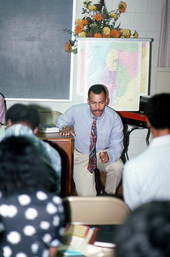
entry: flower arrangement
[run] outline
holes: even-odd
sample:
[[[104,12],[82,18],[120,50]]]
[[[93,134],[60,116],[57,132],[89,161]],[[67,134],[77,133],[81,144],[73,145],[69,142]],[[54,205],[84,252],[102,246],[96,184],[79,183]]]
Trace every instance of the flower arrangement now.
[[[84,6],[82,9],[82,13],[85,16],[81,19],[76,19],[74,32],[71,31],[66,29],[64,31],[72,35],[72,40],[68,40],[70,41],[65,44],[65,50],[66,52],[70,52],[77,53],[77,37],[86,38],[84,37],[105,38],[131,38],[132,34],[130,29],[122,29],[120,26],[120,22],[117,26],[116,24],[120,15],[126,11],[127,5],[125,2],[121,1],[118,6],[117,10],[108,11],[106,7],[105,0],[101,0],[96,4],[92,4],[92,1],[87,0],[83,2]],[[138,38],[138,34],[136,31],[133,33],[133,38]]]

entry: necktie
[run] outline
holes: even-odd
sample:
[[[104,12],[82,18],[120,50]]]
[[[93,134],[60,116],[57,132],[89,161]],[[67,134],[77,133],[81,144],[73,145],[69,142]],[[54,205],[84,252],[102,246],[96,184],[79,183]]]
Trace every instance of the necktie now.
[[[96,148],[97,135],[96,122],[96,118],[92,118],[94,119],[92,124],[91,131],[90,143],[89,154],[89,160],[87,170],[88,168],[89,172],[93,173],[96,169],[97,165]]]

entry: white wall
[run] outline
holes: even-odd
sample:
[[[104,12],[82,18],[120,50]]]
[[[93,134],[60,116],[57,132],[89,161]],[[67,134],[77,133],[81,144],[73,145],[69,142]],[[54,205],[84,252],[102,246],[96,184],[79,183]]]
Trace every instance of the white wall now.
[[[163,4],[165,0],[124,0],[127,4],[127,9],[125,13],[120,16],[119,20],[122,28],[128,28],[132,30],[132,31],[137,30],[140,38],[152,38],[153,40],[152,44],[151,59],[151,94],[155,93],[156,83],[156,73],[158,53],[159,41],[161,20],[161,16]],[[42,101],[38,102],[39,105],[50,108],[58,111],[63,112],[71,105],[79,103],[83,101],[83,97],[78,96],[76,93],[76,88],[75,84],[77,67],[76,64],[76,56],[72,53],[72,67],[73,71],[72,84],[72,99],[69,101],[58,101],[46,102]],[[144,140],[146,132],[143,130],[141,131],[134,131],[132,134],[132,138],[129,149],[129,156],[132,157],[144,150],[145,146]],[[75,0],[75,18],[81,18],[81,13],[83,5],[83,0]],[[105,0],[108,10],[117,9],[120,0]],[[11,100],[7,100],[7,108],[17,101]],[[100,0],[93,0],[92,3],[98,3]],[[28,103],[28,101],[22,101],[24,103]]]
[[[157,68],[156,84],[155,91],[156,89],[156,93],[160,93],[164,92],[168,93],[166,92],[170,93],[170,83],[169,85],[170,79],[170,68],[159,68],[161,67]]]

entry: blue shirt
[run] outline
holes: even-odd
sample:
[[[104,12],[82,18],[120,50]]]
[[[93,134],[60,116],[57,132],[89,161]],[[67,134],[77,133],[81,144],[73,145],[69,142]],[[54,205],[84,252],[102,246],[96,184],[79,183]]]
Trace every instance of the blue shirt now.
[[[101,116],[97,118],[97,124],[96,122],[97,130],[97,136],[96,151],[98,152],[108,148],[107,153],[109,157],[109,162],[113,162],[117,161],[120,157],[122,153],[123,149],[123,125],[120,116],[112,109],[106,106]],[[73,126],[76,136],[74,137],[75,141],[75,148],[80,152],[85,154],[89,154],[90,138],[91,127],[93,120],[93,115],[88,104],[78,104],[80,105],[75,105],[69,108],[64,114],[60,115],[57,121],[57,125],[60,130],[65,126]]]

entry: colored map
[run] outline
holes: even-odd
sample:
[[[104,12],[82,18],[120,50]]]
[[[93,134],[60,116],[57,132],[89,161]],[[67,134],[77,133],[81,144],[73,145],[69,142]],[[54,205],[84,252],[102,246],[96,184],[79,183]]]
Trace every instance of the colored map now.
[[[88,39],[87,38],[78,40],[78,63],[77,90],[79,95],[85,95],[85,100],[86,102],[88,88],[94,84],[102,84],[106,86],[108,90],[110,100],[109,105],[116,110],[123,111],[135,111],[139,109],[139,103],[140,95],[148,95],[149,79],[149,58],[150,40],[144,40],[146,41],[131,39],[96,39],[92,38]]]

